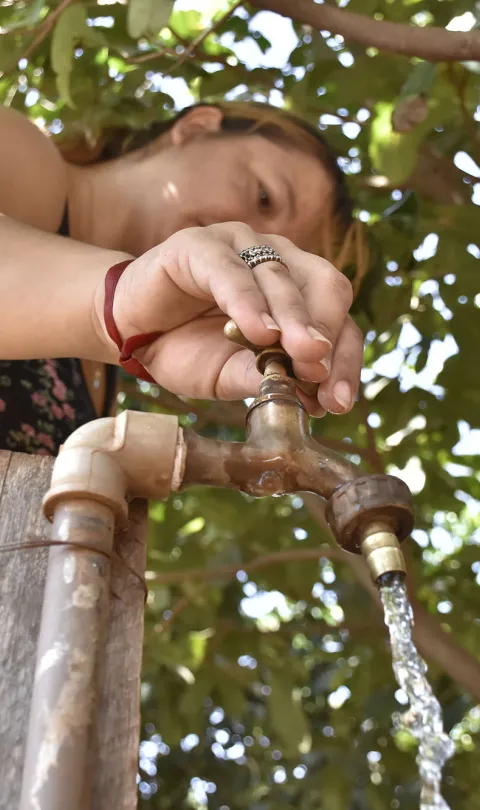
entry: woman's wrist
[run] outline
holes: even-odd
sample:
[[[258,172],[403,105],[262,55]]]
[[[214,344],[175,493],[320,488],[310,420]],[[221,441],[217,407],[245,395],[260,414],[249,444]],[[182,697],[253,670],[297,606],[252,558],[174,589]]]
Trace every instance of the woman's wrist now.
[[[111,268],[121,263],[128,263],[134,260],[134,257],[128,254],[119,252],[112,255],[113,261],[103,268],[95,288],[91,310],[92,314],[91,318],[94,332],[99,346],[97,359],[110,364],[119,364],[120,354],[118,343],[113,338],[112,331],[110,327],[110,334],[105,321],[106,279]],[[110,306],[114,303],[112,299]]]
[[[95,299],[98,288],[103,290],[104,278],[110,266],[131,256],[121,252],[96,247],[37,230],[10,218],[0,216],[0,242],[2,246],[2,259],[0,265],[0,299],[2,303],[2,316],[0,320],[0,359],[15,360],[69,357],[113,363],[118,363],[118,353],[114,344],[109,340],[96,316]]]

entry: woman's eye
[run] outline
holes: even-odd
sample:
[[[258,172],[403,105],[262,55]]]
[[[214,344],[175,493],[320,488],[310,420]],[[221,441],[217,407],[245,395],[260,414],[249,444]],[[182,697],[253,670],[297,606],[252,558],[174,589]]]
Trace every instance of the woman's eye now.
[[[269,194],[264,188],[260,187],[259,194],[259,199],[260,207],[266,209],[264,208],[269,208],[271,204],[270,196]]]

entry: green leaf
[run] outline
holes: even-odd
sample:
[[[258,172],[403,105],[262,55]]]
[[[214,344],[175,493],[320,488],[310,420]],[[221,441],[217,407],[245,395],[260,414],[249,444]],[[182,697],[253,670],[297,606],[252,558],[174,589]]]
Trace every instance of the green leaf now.
[[[173,8],[174,0],[129,0],[127,12],[127,31],[132,38],[137,39],[142,35],[153,34],[158,34],[162,28],[167,27]]]
[[[227,68],[223,68],[210,74],[201,80],[202,97],[215,97],[222,96],[242,83],[242,77],[237,70]]]
[[[192,39],[199,33],[202,28],[202,16],[201,12],[194,10],[189,11],[175,11],[170,21],[173,29],[182,39]]]
[[[186,537],[192,534],[200,532],[204,528],[205,524],[205,519],[201,516],[197,516],[189,521],[182,527],[178,533],[180,537]]]
[[[171,686],[168,692],[163,691],[161,704],[156,719],[156,724],[159,732],[166,743],[172,746],[178,745],[183,735],[182,719],[175,704],[175,694]]]
[[[205,698],[209,695],[212,684],[209,678],[205,674],[201,673],[194,683],[186,688],[180,701],[178,708],[179,711],[187,720],[203,711],[203,705]]]
[[[175,0],[154,0],[153,9],[150,18],[148,29],[152,34],[157,34],[168,25],[172,13]]]
[[[66,74],[71,71],[74,53],[74,46],[76,42],[81,36],[86,26],[86,10],[79,4],[75,4],[66,8],[61,15],[56,25],[52,36],[51,49],[50,53],[52,68],[58,76]]]
[[[45,7],[45,0],[35,0],[32,4],[28,6],[24,14],[19,16],[19,18],[8,22],[2,25],[2,33],[9,33],[18,29],[21,29],[33,26],[41,20],[42,12]]]
[[[417,149],[419,140],[416,136],[414,131],[407,134],[396,133],[393,129],[392,122],[393,104],[382,102],[376,105],[376,116],[372,122],[370,147],[369,151],[373,166],[380,175],[385,175],[394,185],[401,182],[410,176],[417,162]]]
[[[86,24],[87,18],[85,9],[79,4],[75,4],[66,8],[60,17],[53,31],[50,53],[52,68],[56,74],[58,91],[62,99],[71,107],[75,106],[71,97],[70,82],[70,75],[72,70],[75,46],[79,42],[85,42],[98,45],[103,44],[103,38],[100,33],[89,29]]]
[[[203,661],[207,650],[207,644],[210,633],[203,631],[198,632],[191,632],[189,635],[190,657],[190,665],[192,670],[195,671],[199,668]]]
[[[322,797],[324,806],[330,810],[345,810],[349,805],[349,801],[351,789],[347,779],[343,778],[339,778],[339,771],[340,763],[330,763],[323,768],[319,775],[322,788]]]
[[[245,691],[230,679],[221,678],[216,682],[215,691],[218,697],[218,702],[228,716],[232,718],[241,718],[243,712],[246,705],[246,698]]]
[[[413,68],[407,80],[402,87],[400,95],[401,98],[407,98],[425,93],[429,90],[435,78],[437,69],[437,65],[433,63],[423,61],[416,64]]]
[[[12,36],[9,37],[3,36],[0,39],[0,72],[9,71],[15,68],[24,51],[24,44],[16,38]]]
[[[270,722],[278,737],[286,756],[295,756],[301,748],[305,751],[309,749],[310,731],[300,701],[294,697],[292,685],[287,673],[279,672],[271,672],[269,680],[271,692],[268,698],[268,705]]]
[[[71,107],[74,108],[75,106],[70,93],[70,70],[69,72],[58,74],[57,77],[57,86],[60,97]]]
[[[154,6],[159,0],[129,0],[127,14],[127,31],[132,38],[137,39],[143,34],[148,31],[151,17],[154,10]]]

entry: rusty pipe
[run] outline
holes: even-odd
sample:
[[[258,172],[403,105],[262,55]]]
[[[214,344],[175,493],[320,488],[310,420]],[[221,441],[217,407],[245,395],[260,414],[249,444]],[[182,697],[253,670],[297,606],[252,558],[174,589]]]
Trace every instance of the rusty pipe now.
[[[92,751],[92,733],[108,612],[110,563],[109,558],[113,543],[114,515],[110,508],[97,502],[78,499],[64,502],[55,510],[52,537],[65,543],[50,550],[27,740],[20,806],[20,810],[85,810],[90,807],[90,780]]]
[[[165,498],[181,482],[185,447],[176,417],[126,411],[118,417],[98,420],[85,425],[69,437],[55,462],[50,487],[43,501],[44,514],[53,522],[52,538],[63,545],[51,547],[48,568],[26,747],[20,810],[88,810],[91,806],[90,786],[91,758],[93,754],[92,730],[102,667],[103,643],[108,616],[110,559],[115,525],[122,526],[128,515],[127,498],[132,496]]]

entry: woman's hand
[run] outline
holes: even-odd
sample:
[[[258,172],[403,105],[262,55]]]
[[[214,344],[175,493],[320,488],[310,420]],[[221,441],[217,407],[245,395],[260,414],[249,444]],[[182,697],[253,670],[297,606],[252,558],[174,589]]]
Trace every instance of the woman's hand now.
[[[223,328],[228,318],[233,318],[244,335],[254,344],[267,346],[279,340],[292,359],[297,377],[319,383],[318,399],[300,396],[312,415],[320,415],[326,410],[336,413],[346,412],[352,407],[358,387],[363,353],[363,340],[360,331],[348,314],[352,301],[350,282],[328,262],[299,248],[283,237],[256,233],[243,223],[222,223],[209,226],[182,230],[132,262],[121,276],[115,293],[113,315],[123,340],[140,333],[159,331],[164,333],[152,344],[136,353],[139,360],[160,385],[177,394],[195,398],[233,400],[256,395],[261,379],[252,353],[233,344],[224,337]],[[289,269],[275,262],[262,263],[253,270],[237,255],[242,249],[261,244],[272,245],[282,257]],[[95,295],[95,316],[110,347],[103,320],[103,287]]]

